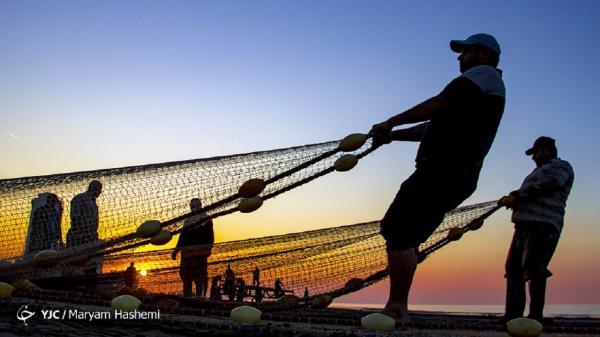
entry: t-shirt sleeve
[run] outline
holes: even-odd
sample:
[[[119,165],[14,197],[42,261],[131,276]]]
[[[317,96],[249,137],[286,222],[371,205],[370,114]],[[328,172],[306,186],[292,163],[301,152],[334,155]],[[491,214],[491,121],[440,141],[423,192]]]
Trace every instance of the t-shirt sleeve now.
[[[479,87],[483,94],[488,95],[493,95],[498,96],[505,97],[505,89],[503,81],[499,72],[494,68],[490,66],[485,65],[481,65],[472,68],[465,72],[461,77],[467,78]]]

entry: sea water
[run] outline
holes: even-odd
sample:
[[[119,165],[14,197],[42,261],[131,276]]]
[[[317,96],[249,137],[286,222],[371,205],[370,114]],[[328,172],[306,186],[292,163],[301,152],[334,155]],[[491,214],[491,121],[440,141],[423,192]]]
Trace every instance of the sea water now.
[[[475,315],[496,314],[504,314],[504,305],[409,305],[409,310],[414,311],[434,312],[450,314],[471,314]],[[545,306],[544,311],[545,316],[550,317],[579,317],[600,318],[600,304],[552,304]],[[384,304],[343,303],[332,303],[329,307],[337,308],[360,309],[374,309],[379,310],[383,309]]]

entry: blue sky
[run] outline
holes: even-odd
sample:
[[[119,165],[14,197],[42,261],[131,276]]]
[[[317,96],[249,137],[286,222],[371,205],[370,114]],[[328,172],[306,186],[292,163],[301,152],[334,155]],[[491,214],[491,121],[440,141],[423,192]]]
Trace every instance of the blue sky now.
[[[517,187],[534,164],[522,153],[540,134],[556,137],[560,156],[572,163],[577,177],[567,211],[568,247],[582,247],[590,258],[597,254],[599,189],[598,116],[600,65],[598,37],[600,5],[597,1],[514,1],[492,2],[458,1],[132,1],[4,1],[0,2],[0,178],[35,175],[151,163],[271,149],[338,139],[352,132],[367,132],[371,126],[438,93],[458,73],[457,55],[449,51],[448,40],[465,38],[473,33],[487,32],[496,36],[503,49],[500,63],[507,89],[507,107],[498,135],[482,171],[479,188],[469,202],[494,199]],[[398,187],[411,172],[417,145],[394,143],[365,159],[354,173],[325,180],[274,203],[272,213],[287,200],[311,206],[311,215],[289,213],[289,227],[280,226],[283,231],[316,224],[339,224],[376,219],[382,215]],[[497,222],[508,222],[507,211]],[[511,233],[506,225],[502,233]]]

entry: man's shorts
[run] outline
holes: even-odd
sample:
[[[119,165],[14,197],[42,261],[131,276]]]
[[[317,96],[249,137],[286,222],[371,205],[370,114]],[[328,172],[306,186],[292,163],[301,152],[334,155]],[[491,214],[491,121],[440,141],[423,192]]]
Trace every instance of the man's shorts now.
[[[406,250],[412,248],[416,248],[428,238],[443,221],[445,213],[454,209],[475,191],[481,165],[471,165],[460,167],[449,167],[449,165],[429,165],[427,166],[419,166],[411,176],[403,182],[395,198],[380,223],[381,233],[385,239],[388,251]]]
[[[547,268],[557,246],[560,234],[557,228],[553,225],[549,223],[539,222],[520,222],[515,224],[515,230],[506,263],[506,278],[527,281],[533,278],[547,278],[553,274]]]

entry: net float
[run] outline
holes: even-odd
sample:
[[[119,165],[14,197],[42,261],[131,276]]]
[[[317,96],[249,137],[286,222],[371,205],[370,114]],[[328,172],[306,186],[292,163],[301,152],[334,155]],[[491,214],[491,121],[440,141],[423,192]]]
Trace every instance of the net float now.
[[[238,324],[256,324],[260,322],[262,312],[254,307],[248,306],[241,306],[233,309],[230,313],[230,319],[234,322]]]
[[[161,222],[157,220],[148,220],[143,223],[138,227],[136,231],[136,235],[141,238],[150,238],[158,234],[161,230]]]
[[[58,258],[60,255],[59,251],[54,250],[43,250],[38,253],[33,257],[33,261],[36,266],[43,267],[51,267],[57,264],[58,262]]]
[[[264,179],[255,178],[246,181],[239,187],[238,193],[241,197],[245,198],[249,198],[254,197],[258,195],[263,191],[266,186]]]
[[[365,316],[361,318],[361,325],[364,329],[373,331],[384,332],[393,330],[395,327],[395,320],[391,317],[381,313],[374,313]]]
[[[172,233],[166,230],[161,230],[160,232],[151,238],[151,244],[156,245],[163,245],[167,243],[172,239]]]
[[[11,297],[12,295],[12,293],[15,289],[16,288],[9,284],[8,283],[0,282],[0,299],[7,299]]]
[[[349,152],[357,150],[362,147],[365,143],[367,139],[367,135],[360,133],[355,133],[347,136],[339,143],[338,149],[344,152]]]
[[[543,327],[541,323],[533,319],[525,318],[516,318],[507,322],[506,326],[508,334],[513,337],[536,337],[540,335],[543,329]]]
[[[262,198],[258,197],[260,196],[254,196],[256,197],[247,198],[242,200],[238,206],[239,211],[243,213],[249,213],[254,211],[258,209],[262,206],[263,202]]]
[[[114,298],[111,302],[111,308],[115,310],[129,311],[134,311],[138,309],[142,302],[134,296],[130,295],[121,295]]]
[[[339,172],[343,172],[348,171],[355,167],[358,162],[358,158],[355,156],[351,154],[346,154],[344,155],[343,155],[335,161],[334,166],[335,170]]]

